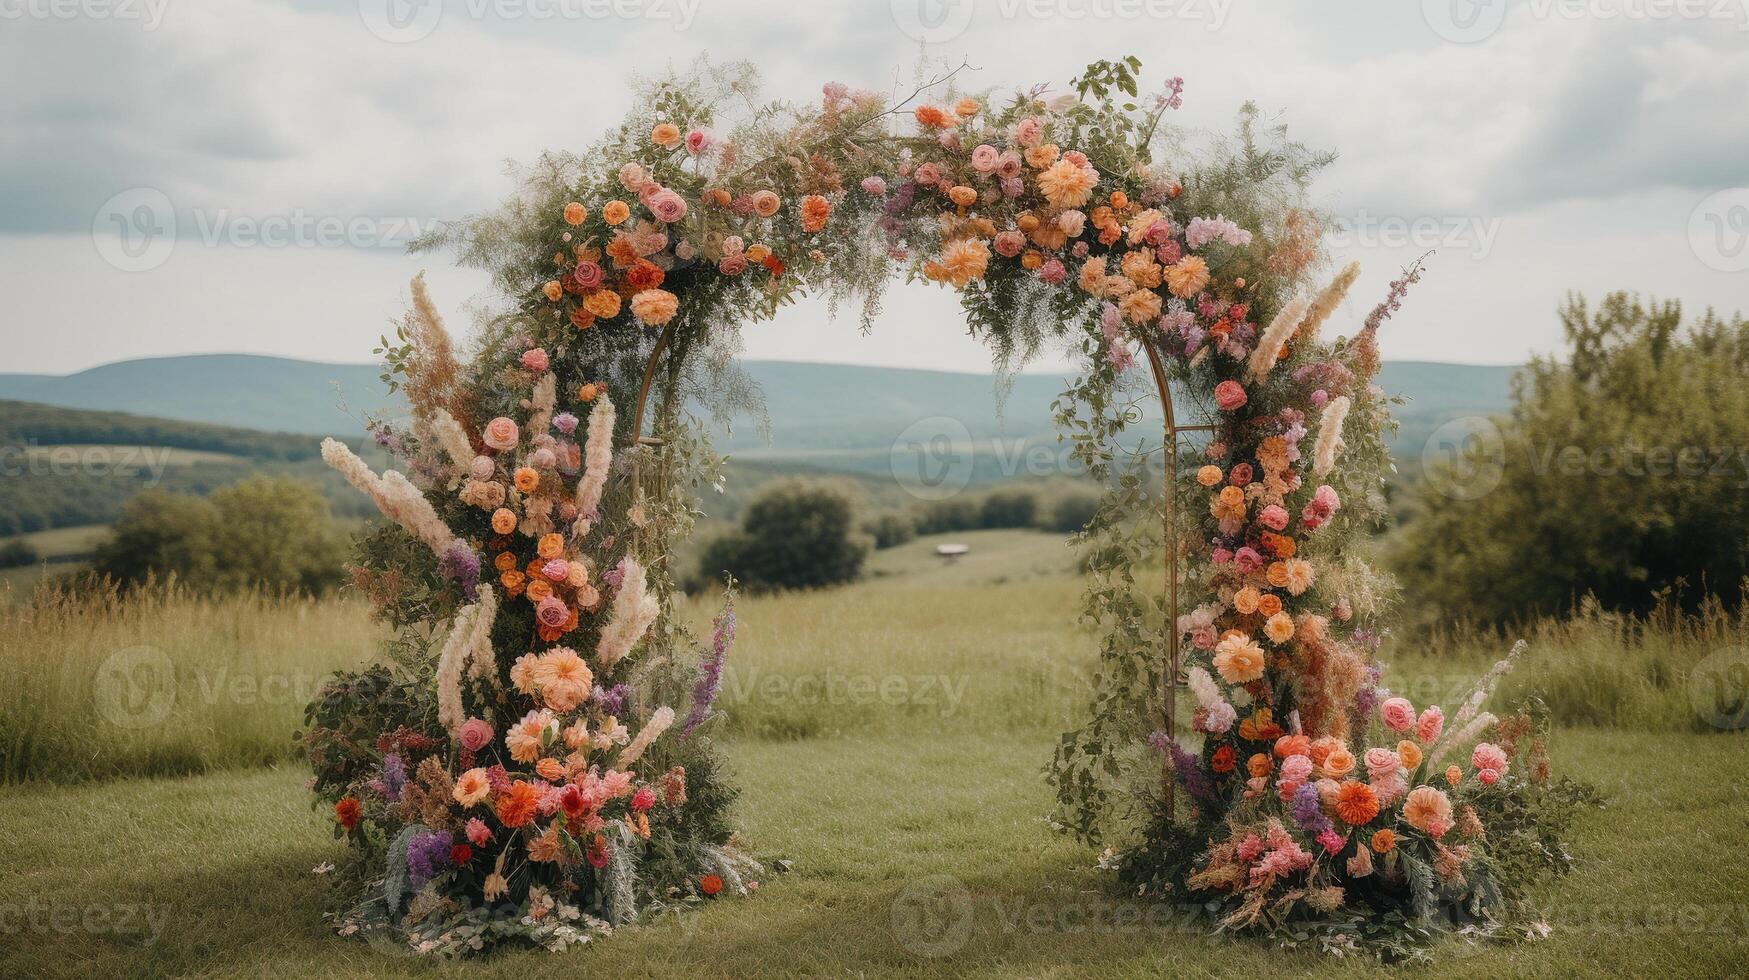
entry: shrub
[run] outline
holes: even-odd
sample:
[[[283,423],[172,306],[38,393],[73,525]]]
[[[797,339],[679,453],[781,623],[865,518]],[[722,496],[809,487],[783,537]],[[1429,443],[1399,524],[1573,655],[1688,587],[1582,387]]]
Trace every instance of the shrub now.
[[[1051,508],[1048,516],[1043,523],[1046,530],[1068,534],[1078,532],[1091,520],[1098,508],[1100,500],[1099,495],[1089,492],[1075,491],[1060,497]]]
[[[34,565],[40,561],[40,555],[28,542],[21,540],[14,540],[0,546],[0,568],[10,568]]]
[[[972,530],[980,527],[981,511],[978,503],[963,496],[957,496],[924,505],[915,521],[918,533],[927,535]]]
[[[1033,492],[1019,490],[997,490],[985,497],[979,510],[979,526],[987,529],[1032,527],[1038,511],[1038,498]]]
[[[1582,595],[1593,594],[1603,608],[1645,613],[1661,589],[1673,589],[1693,609],[1708,589],[1731,589],[1749,573],[1749,495],[1742,494],[1740,461],[1713,448],[1749,446],[1749,322],[1738,316],[1727,322],[1709,312],[1684,328],[1678,303],[1647,303],[1618,292],[1592,310],[1576,296],[1560,312],[1571,353],[1566,361],[1535,359],[1515,378],[1511,416],[1498,420],[1498,439],[1485,427],[1453,461],[1430,467],[1416,487],[1417,505],[1393,556],[1407,591],[1455,618],[1494,623],[1569,611]]]
[[[94,570],[128,585],[173,575],[187,586],[202,591],[229,591],[257,587],[319,593],[338,585],[345,551],[344,536],[331,520],[326,502],[317,491],[299,482],[282,478],[254,477],[199,498],[153,490],[139,494],[127,503],[111,537],[95,551]]]
[[[699,576],[707,580],[730,574],[751,588],[797,589],[839,584],[857,579],[869,550],[869,541],[852,534],[852,506],[844,495],[823,487],[791,482],[779,484],[763,492],[750,506],[740,530],[717,537],[702,550]]]
[[[867,522],[863,525],[863,531],[873,539],[875,548],[880,549],[890,548],[909,541],[915,537],[916,529],[914,521],[900,514],[887,513]]]

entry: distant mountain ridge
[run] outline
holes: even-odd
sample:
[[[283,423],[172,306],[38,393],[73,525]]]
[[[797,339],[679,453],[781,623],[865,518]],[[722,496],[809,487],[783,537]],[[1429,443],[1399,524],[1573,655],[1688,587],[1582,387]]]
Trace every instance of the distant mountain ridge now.
[[[1039,372],[1014,376],[1004,391],[993,375],[849,365],[750,360],[743,365],[764,390],[770,422],[769,444],[753,419],[741,419],[718,442],[742,457],[803,462],[828,468],[863,469],[918,423],[933,432],[957,422],[972,440],[1055,441],[1050,405],[1065,385],[1061,376]],[[257,355],[219,354],[152,358],[119,362],[68,375],[0,374],[0,399],[300,434],[360,432],[368,414],[398,415],[405,407],[399,396],[386,393],[378,365],[315,362]],[[1386,363],[1378,381],[1383,388],[1412,399],[1398,414],[1403,427],[1398,446],[1415,451],[1437,427],[1454,418],[1501,413],[1508,409],[1510,376],[1516,368],[1401,361]]]

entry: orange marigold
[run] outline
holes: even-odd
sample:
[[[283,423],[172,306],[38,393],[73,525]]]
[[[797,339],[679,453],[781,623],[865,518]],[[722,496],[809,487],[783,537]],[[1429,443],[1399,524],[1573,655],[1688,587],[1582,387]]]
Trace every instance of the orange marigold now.
[[[801,203],[801,218],[803,230],[809,233],[814,233],[823,229],[831,213],[831,205],[827,198],[821,195],[815,194],[804,197]]]
[[[1336,813],[1343,821],[1353,826],[1362,826],[1374,819],[1377,815],[1380,808],[1376,794],[1370,786],[1361,782],[1350,780],[1341,784],[1337,794]]]
[[[946,128],[953,125],[953,121],[945,111],[939,107],[930,105],[921,105],[914,110],[914,117],[920,125],[929,128]]]
[[[495,809],[500,822],[506,827],[517,828],[529,824],[536,814],[541,794],[531,782],[519,780],[512,783],[510,789],[498,798]]]

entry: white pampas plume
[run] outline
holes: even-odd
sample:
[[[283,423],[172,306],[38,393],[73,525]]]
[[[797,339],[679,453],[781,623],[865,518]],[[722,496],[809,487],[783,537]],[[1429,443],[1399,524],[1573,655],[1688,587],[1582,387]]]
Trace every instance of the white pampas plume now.
[[[674,710],[666,705],[657,709],[645,725],[619,755],[614,762],[613,768],[623,771],[638,760],[654,741],[671,726],[675,716]]]
[[[1250,374],[1255,381],[1262,382],[1274,367],[1287,343],[1299,327],[1312,301],[1302,294],[1297,294],[1276,315],[1260,337],[1257,346],[1250,356],[1249,365]]]
[[[478,611],[468,649],[468,661],[472,675],[482,682],[496,683],[498,675],[495,651],[491,644],[491,632],[498,610],[498,598],[491,586],[481,585],[478,591]]]
[[[428,417],[423,421],[453,462],[454,475],[458,477],[467,472],[476,453],[464,429],[449,412],[440,410]]]
[[[1427,765],[1430,772],[1454,748],[1475,741],[1483,730],[1497,722],[1497,718],[1489,712],[1481,712],[1455,732],[1447,734],[1441,741],[1428,758]]]
[[[1337,455],[1343,445],[1341,433],[1351,402],[1347,396],[1339,396],[1328,403],[1322,413],[1319,430],[1315,441],[1313,471],[1319,477],[1325,476],[1333,469]]]
[[[1300,327],[1302,341],[1309,344],[1316,343],[1321,326],[1335,310],[1358,277],[1361,268],[1359,261],[1352,261],[1341,270],[1313,301]]]
[[[1194,666],[1187,673],[1188,686],[1198,706],[1204,708],[1208,708],[1224,700],[1213,678],[1201,666]]]
[[[548,432],[556,405],[556,376],[549,370],[535,384],[530,402],[531,413],[524,427],[531,440]]]
[[[576,489],[574,500],[578,515],[573,536],[580,539],[587,536],[601,500],[612,459],[612,444],[615,422],[615,409],[610,398],[602,392],[589,417],[583,472]]]
[[[610,668],[629,652],[659,615],[660,607],[658,600],[647,592],[646,572],[638,562],[628,557],[622,563],[623,577],[613,600],[610,621],[602,629],[596,649],[597,660],[603,669]]]
[[[343,476],[347,482],[371,498],[381,513],[432,549],[439,558],[443,557],[457,539],[438,516],[422,492],[397,471],[388,470],[380,477],[361,459],[342,443],[331,438],[322,441],[321,452],[324,462]]]
[[[481,610],[479,605],[471,604],[464,607],[456,614],[449,634],[441,651],[435,677],[439,721],[454,739],[466,718],[462,699],[461,684],[475,631],[474,626]]]
[[[1500,681],[1515,665],[1516,660],[1521,656],[1527,645],[1523,639],[1516,642],[1506,657],[1494,664],[1490,671],[1479,679],[1450,723],[1454,726],[1461,726],[1475,714]]]

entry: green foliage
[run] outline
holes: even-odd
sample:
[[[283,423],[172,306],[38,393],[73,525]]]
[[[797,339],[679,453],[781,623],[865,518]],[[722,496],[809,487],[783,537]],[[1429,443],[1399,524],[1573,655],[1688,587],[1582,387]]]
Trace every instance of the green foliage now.
[[[27,566],[36,564],[41,557],[36,549],[27,542],[22,540],[12,540],[0,546],[0,568],[11,568]]]
[[[1038,499],[1035,494],[1022,490],[998,490],[985,497],[979,510],[979,526],[986,529],[1031,527],[1035,522],[1038,511]]]
[[[839,584],[857,579],[869,549],[867,541],[853,535],[852,509],[849,500],[834,490],[791,481],[768,489],[750,507],[740,530],[719,537],[705,548],[700,560],[700,575],[709,580],[728,574],[751,588],[799,589]]]
[[[1392,557],[1416,599],[1449,617],[1495,623],[1567,611],[1589,592],[1607,609],[1644,612],[1656,604],[1658,590],[1671,589],[1691,608],[1710,590],[1730,590],[1749,573],[1749,469],[1741,447],[1749,446],[1749,324],[1739,314],[1727,321],[1709,311],[1684,326],[1677,302],[1648,302],[1618,291],[1592,309],[1581,297],[1571,297],[1560,313],[1569,349],[1566,360],[1534,359],[1515,380],[1511,415],[1498,421],[1499,438],[1471,438],[1456,457],[1429,468],[1417,485],[1415,512]]]
[[[126,505],[110,539],[96,549],[93,569],[126,584],[174,575],[195,589],[225,591],[260,587],[312,593],[326,591],[338,584],[338,569],[345,543],[320,494],[295,480],[255,477],[221,489],[204,499],[153,490],[141,493]]]
[[[1101,501],[1097,494],[1085,492],[1071,492],[1060,497],[1051,508],[1044,524],[1045,529],[1056,532],[1070,534],[1077,533],[1091,521],[1097,513]]]
[[[885,513],[863,523],[863,531],[873,539],[875,548],[882,549],[893,547],[908,542],[915,537],[917,530],[915,521],[902,514]]]

